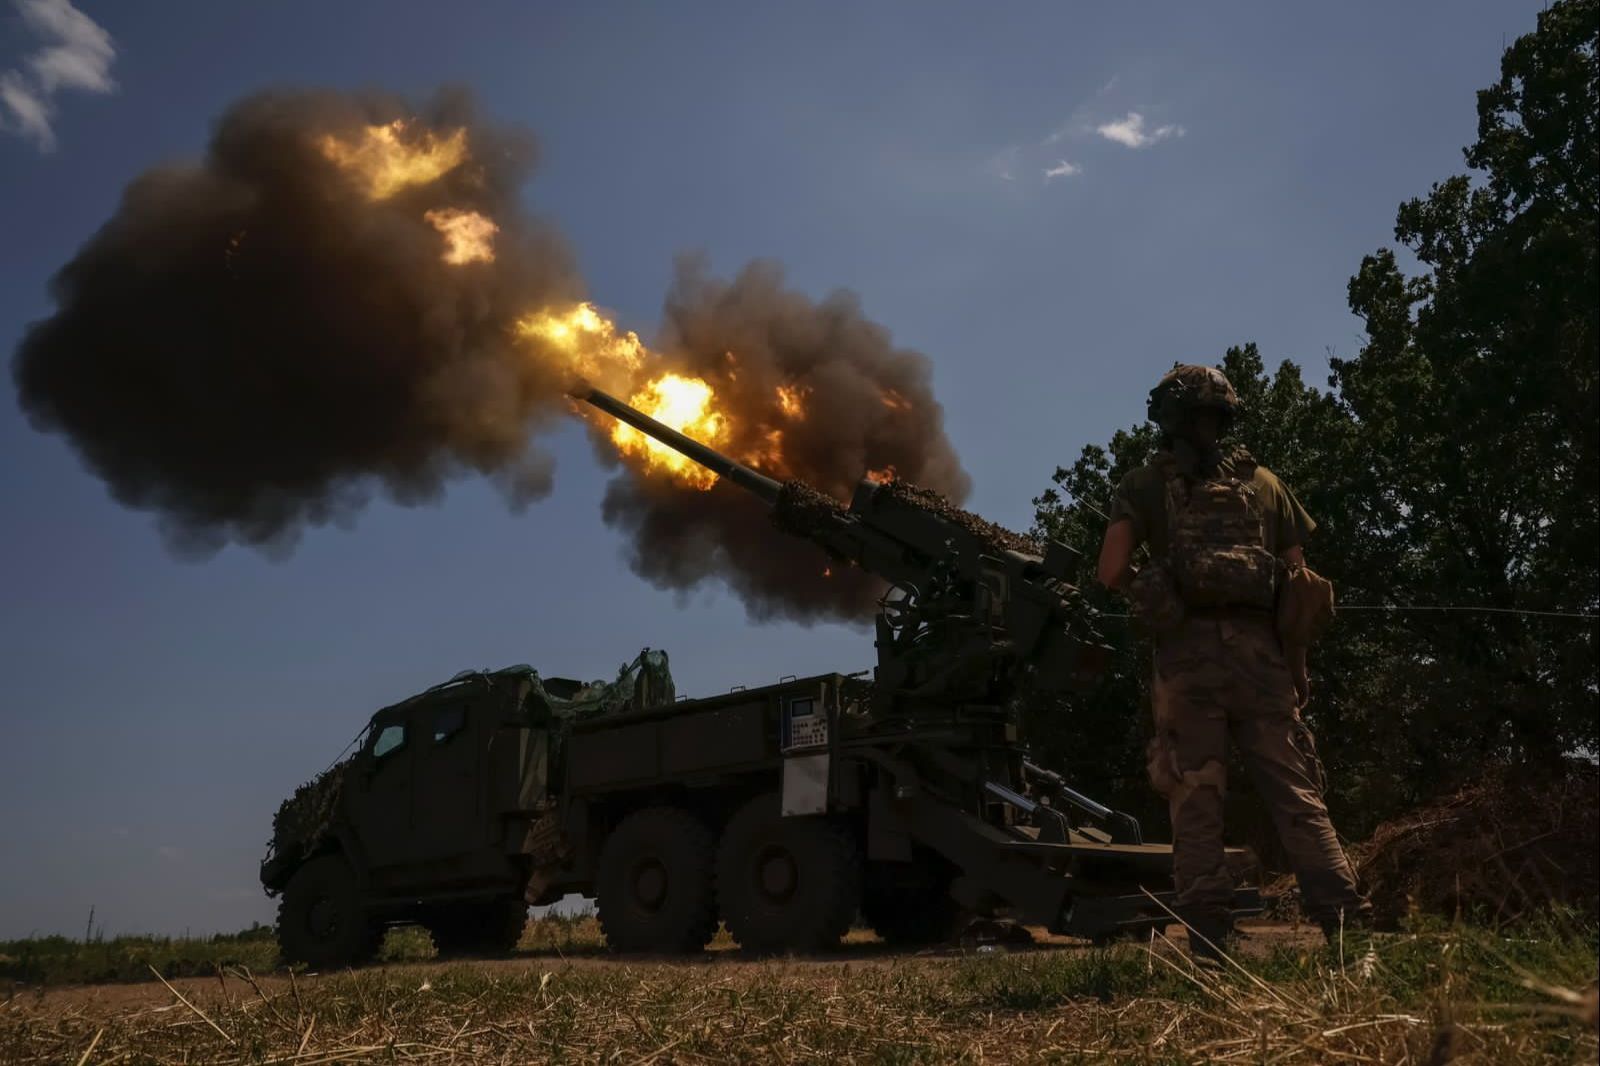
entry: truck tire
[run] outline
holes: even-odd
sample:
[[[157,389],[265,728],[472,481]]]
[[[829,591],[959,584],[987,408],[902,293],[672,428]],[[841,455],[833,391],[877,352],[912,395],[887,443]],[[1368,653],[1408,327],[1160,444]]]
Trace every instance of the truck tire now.
[[[861,903],[861,869],[855,840],[846,829],[820,816],[782,818],[776,793],[755,797],[735,814],[724,830],[717,857],[718,902],[728,930],[745,950],[759,953],[822,951],[836,946],[849,927]]]
[[[290,877],[280,900],[278,916],[278,940],[285,961],[320,969],[342,967],[365,962],[376,953],[383,930],[366,915],[359,885],[352,869],[341,855],[325,855],[308,861]]]
[[[425,921],[440,956],[469,955],[504,955],[514,951],[521,939],[527,923],[527,903],[519,897],[503,897],[492,899],[441,905],[430,912]]]
[[[868,864],[862,901],[862,917],[878,936],[888,944],[901,947],[922,947],[946,942],[954,937],[961,909],[948,892],[955,870],[947,861],[918,847],[911,862],[874,862]]]
[[[712,939],[717,925],[716,902],[712,883],[714,839],[709,829],[691,813],[674,807],[651,807],[628,816],[610,833],[600,853],[596,882],[599,923],[611,951],[684,954],[699,951]]]

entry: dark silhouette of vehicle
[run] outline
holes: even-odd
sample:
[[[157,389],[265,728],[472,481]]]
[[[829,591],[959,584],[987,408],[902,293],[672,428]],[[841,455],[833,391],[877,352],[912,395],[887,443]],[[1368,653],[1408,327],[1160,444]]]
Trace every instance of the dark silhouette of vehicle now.
[[[421,921],[444,951],[502,951],[516,944],[529,903],[550,903],[571,891],[594,895],[608,946],[624,952],[689,952],[705,946],[721,921],[744,948],[759,952],[820,950],[836,944],[858,914],[891,943],[920,944],[947,939],[961,916],[1007,919],[1097,941],[1170,922],[1171,847],[1145,843],[1138,821],[1076,792],[1059,775],[1035,765],[1018,739],[1016,701],[1029,691],[1065,692],[1092,674],[1102,652],[1092,613],[1066,579],[1068,548],[1039,546],[911,485],[863,481],[848,509],[796,482],[780,484],[675,432],[602,392],[585,387],[575,394],[690,456],[768,503],[778,527],[815,541],[835,559],[880,575],[891,585],[876,621],[877,664],[870,677],[827,674],[696,700],[676,699],[663,654],[646,650],[608,686],[540,676],[529,667],[465,674],[375,714],[355,755],[300,790],[280,810],[262,884],[282,897],[278,929],[286,958],[324,967],[370,956],[386,922]],[[1241,914],[1259,909],[1255,889],[1240,889],[1234,905]]]

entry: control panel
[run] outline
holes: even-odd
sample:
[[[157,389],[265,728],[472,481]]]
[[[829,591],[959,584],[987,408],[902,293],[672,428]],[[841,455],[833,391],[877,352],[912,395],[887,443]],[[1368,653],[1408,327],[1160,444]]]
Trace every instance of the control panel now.
[[[829,740],[829,723],[824,702],[816,696],[797,696],[784,699],[781,717],[781,749],[784,754],[811,749],[826,747]]]

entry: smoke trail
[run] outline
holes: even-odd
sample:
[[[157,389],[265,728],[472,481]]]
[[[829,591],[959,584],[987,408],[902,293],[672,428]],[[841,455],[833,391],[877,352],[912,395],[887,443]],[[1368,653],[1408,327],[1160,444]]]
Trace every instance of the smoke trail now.
[[[363,504],[375,482],[401,503],[433,499],[447,479],[465,469],[491,474],[517,503],[549,490],[550,462],[528,446],[531,433],[561,410],[559,375],[504,343],[514,317],[531,305],[578,298],[581,286],[563,242],[518,210],[516,193],[535,161],[531,136],[479,123],[465,92],[442,92],[419,113],[396,97],[271,91],[244,99],[221,115],[202,161],[154,168],[130,183],[114,215],[52,280],[56,313],[28,328],[12,365],[22,406],[37,429],[63,433],[122,504],[157,512],[170,546],[181,553],[209,553],[231,540],[284,551],[303,527],[342,518]],[[398,121],[433,129],[463,129],[472,159],[424,183],[402,185],[379,198],[331,160],[326,144],[358,143],[363,133]],[[441,255],[442,229],[424,217],[429,211],[480,212],[498,225],[493,262],[450,262]]]
[[[942,427],[942,409],[932,395],[929,360],[917,352],[896,348],[887,330],[864,316],[855,295],[841,291],[818,303],[783,287],[782,270],[771,262],[754,262],[729,283],[710,279],[698,260],[682,260],[666,303],[660,349],[678,372],[698,376],[713,386],[721,409],[736,413],[726,451],[781,479],[798,478],[843,501],[867,471],[897,476],[963,500],[971,483]],[[659,587],[684,589],[717,577],[736,590],[754,619],[860,618],[870,614],[882,584],[859,571],[832,565],[815,546],[775,532],[762,505],[725,483],[705,493],[628,467],[607,489],[604,518],[630,534],[629,566]]]

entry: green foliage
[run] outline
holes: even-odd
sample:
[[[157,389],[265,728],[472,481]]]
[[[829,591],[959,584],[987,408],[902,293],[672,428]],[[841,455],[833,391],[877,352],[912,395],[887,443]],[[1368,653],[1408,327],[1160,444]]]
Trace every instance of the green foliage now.
[[[1346,605],[1490,606],[1506,613],[1346,611],[1316,652],[1311,720],[1333,774],[1332,804],[1344,830],[1362,836],[1378,821],[1455,785],[1490,758],[1545,763],[1573,750],[1599,751],[1595,622],[1512,612],[1595,612],[1600,606],[1600,394],[1596,315],[1600,75],[1597,0],[1563,0],[1540,14],[1537,29],[1506,49],[1499,82],[1479,94],[1479,137],[1464,153],[1474,175],[1452,177],[1399,208],[1395,237],[1413,253],[1424,272],[1408,277],[1389,248],[1365,257],[1348,288],[1350,307],[1366,324],[1366,342],[1352,359],[1333,359],[1329,392],[1308,387],[1289,361],[1268,374],[1254,345],[1229,349],[1221,362],[1247,408],[1238,439],[1293,487],[1321,526],[1308,550],[1314,567],[1334,580]],[[1038,746],[1131,809],[1150,809],[1141,784],[1148,647],[1124,622],[1109,620],[1117,653],[1111,674],[1067,711],[1037,707],[1029,734]],[[1085,554],[1079,584],[1090,585],[1106,508],[1119,477],[1150,455],[1154,430],[1140,427],[1114,435],[1107,449],[1089,445],[1036,501],[1036,532],[1064,540]]]
[[[383,962],[423,961],[437,957],[437,950],[429,933],[425,928],[415,925],[406,925],[389,929],[385,934],[376,957]]]
[[[278,963],[278,946],[272,927],[256,925],[239,933],[200,938],[177,938],[144,936],[96,937],[84,941],[55,936],[0,942],[0,980],[32,985],[50,985],[151,980],[152,968],[166,978],[212,975],[224,967],[242,967],[257,971],[269,970]]]

